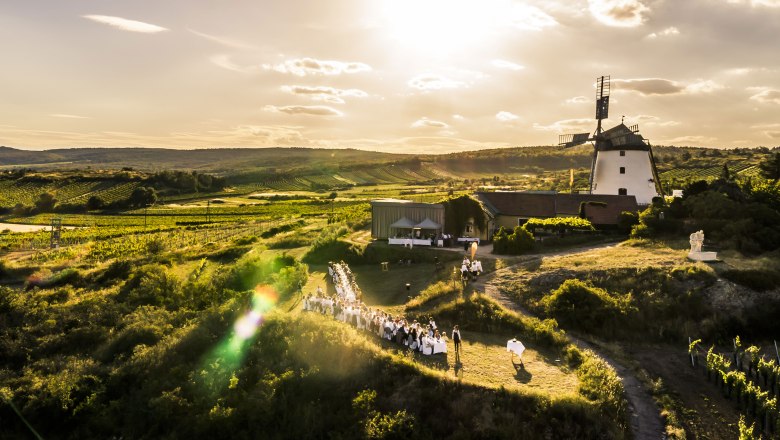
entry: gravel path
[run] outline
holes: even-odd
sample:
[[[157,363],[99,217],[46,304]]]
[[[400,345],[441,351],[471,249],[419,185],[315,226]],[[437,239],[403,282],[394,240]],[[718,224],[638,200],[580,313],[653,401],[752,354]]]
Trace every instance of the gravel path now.
[[[631,370],[622,365],[599,350],[599,348],[587,342],[568,335],[572,342],[581,348],[587,348],[595,352],[611,366],[612,366],[621,379],[625,390],[628,405],[631,429],[635,440],[657,440],[665,438],[664,427],[659,410],[650,394],[642,385]],[[511,273],[516,266],[540,259],[546,256],[555,256],[575,254],[593,249],[609,247],[615,244],[610,243],[564,251],[559,253],[547,254],[529,255],[518,263],[514,265],[483,276],[480,280],[470,285],[478,290],[482,290],[489,296],[496,300],[508,309],[526,315],[531,314],[523,308],[494,284],[493,280],[502,273]]]

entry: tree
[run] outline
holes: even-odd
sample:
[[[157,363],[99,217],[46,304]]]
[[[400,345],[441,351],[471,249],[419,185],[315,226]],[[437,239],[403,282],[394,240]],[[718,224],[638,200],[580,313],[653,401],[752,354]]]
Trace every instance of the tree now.
[[[759,168],[760,168],[763,176],[768,179],[776,180],[780,179],[780,152],[776,152],[770,156],[759,164]]]
[[[720,179],[724,180],[725,181],[729,181],[731,176],[730,173],[727,163],[724,162],[723,167],[721,171]]]
[[[134,207],[141,207],[148,206],[153,204],[157,201],[158,197],[156,192],[154,188],[148,187],[137,187],[132,193],[129,199],[130,205]]]
[[[92,195],[88,200],[86,205],[88,210],[98,210],[104,208],[106,204],[104,200],[100,197],[96,195]]]
[[[57,202],[53,194],[47,192],[39,195],[39,199],[35,202],[35,206],[37,207],[40,212],[48,212],[52,211]]]

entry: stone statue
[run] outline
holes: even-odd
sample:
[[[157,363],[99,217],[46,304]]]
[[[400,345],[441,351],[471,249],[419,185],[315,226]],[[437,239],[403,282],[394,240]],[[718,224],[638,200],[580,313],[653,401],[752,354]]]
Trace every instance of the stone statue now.
[[[700,230],[691,234],[690,235],[689,240],[691,247],[691,249],[687,257],[695,261],[717,261],[717,252],[702,252],[702,246],[704,239],[704,234],[703,230]]]
[[[702,246],[704,239],[704,235],[703,230],[700,230],[689,235],[690,236],[691,253],[701,253]]]

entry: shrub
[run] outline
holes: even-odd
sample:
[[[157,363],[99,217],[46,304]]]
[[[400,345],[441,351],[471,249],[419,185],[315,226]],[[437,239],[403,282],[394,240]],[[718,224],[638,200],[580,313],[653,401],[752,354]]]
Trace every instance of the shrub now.
[[[529,252],[535,248],[535,244],[533,235],[523,227],[516,226],[512,234],[507,235],[502,226],[493,238],[493,253],[515,255]]]
[[[547,313],[559,320],[563,324],[589,332],[608,330],[613,330],[619,327],[619,321],[626,317],[631,310],[630,303],[630,297],[622,299],[614,297],[605,290],[575,279],[569,279],[549,295],[542,299],[541,304],[545,309]]]
[[[733,282],[757,291],[765,291],[774,289],[780,286],[780,274],[775,270],[743,269],[730,269],[720,273],[723,277]]]

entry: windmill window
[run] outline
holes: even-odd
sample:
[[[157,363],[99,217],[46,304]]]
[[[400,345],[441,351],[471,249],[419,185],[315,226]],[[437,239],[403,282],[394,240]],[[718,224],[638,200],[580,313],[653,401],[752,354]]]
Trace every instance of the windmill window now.
[[[620,156],[625,156],[625,150],[620,150]]]
[[[618,193],[618,195],[627,195],[627,189],[625,188],[619,188]]]
[[[620,167],[619,170],[620,174],[625,174],[625,167]]]

